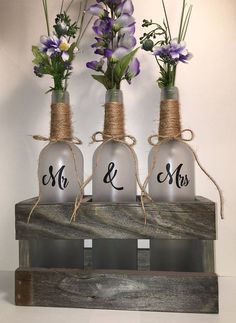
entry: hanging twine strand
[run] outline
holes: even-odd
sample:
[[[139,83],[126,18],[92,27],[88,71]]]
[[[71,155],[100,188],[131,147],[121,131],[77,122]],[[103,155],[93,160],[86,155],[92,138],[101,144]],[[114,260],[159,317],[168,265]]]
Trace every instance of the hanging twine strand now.
[[[179,108],[179,104],[177,100],[165,100],[161,102],[160,118],[159,129],[159,134],[151,136],[148,139],[149,144],[153,146],[158,150],[161,145],[172,140],[176,140],[185,144],[191,151],[197,164],[202,171],[210,180],[214,185],[218,191],[220,202],[220,213],[221,219],[224,219],[223,209],[224,201],[223,195],[221,190],[219,186],[214,179],[206,170],[201,164],[198,157],[196,153],[193,149],[187,142],[193,140],[194,134],[192,130],[188,129],[181,130],[180,115]],[[146,179],[145,179],[143,187],[145,191],[149,181],[149,180],[155,168],[157,162],[157,158],[155,157],[151,168]],[[183,138],[183,133],[189,133],[191,137],[187,138]],[[155,156],[157,156],[157,151],[156,153]]]
[[[80,189],[77,196],[74,204],[74,208],[72,216],[73,217],[76,209],[79,202],[81,203],[84,195],[84,183],[81,182],[76,164],[75,155],[70,145],[70,143],[78,145],[82,144],[82,141],[76,137],[73,137],[73,133],[71,117],[70,105],[63,103],[57,103],[51,105],[51,118],[50,137],[46,137],[38,135],[34,135],[33,139],[40,141],[58,142],[61,141],[68,143],[74,163],[75,170],[78,183]],[[37,200],[33,206],[28,216],[27,223],[30,223],[31,218],[33,213],[40,202],[41,198],[41,193],[39,190],[39,195]],[[39,166],[38,169],[38,180],[40,180],[39,171]]]

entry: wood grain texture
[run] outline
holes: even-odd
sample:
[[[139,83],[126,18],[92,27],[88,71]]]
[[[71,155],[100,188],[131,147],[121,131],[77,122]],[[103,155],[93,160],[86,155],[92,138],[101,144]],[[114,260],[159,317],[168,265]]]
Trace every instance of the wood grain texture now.
[[[20,240],[19,243],[19,266],[22,267],[29,267],[31,266],[30,253],[30,241],[28,240]]]
[[[65,269],[58,270],[52,269],[31,269],[18,269],[16,272],[16,305],[68,307],[90,308],[97,309],[154,311],[184,312],[191,313],[218,313],[218,283],[217,276],[213,274],[178,273],[127,271],[89,271]]]
[[[92,239],[101,238],[124,239],[140,239],[144,238],[148,239],[152,238],[161,239],[196,239],[213,240],[216,238],[215,223],[215,204],[209,200],[199,197],[194,201],[174,203],[170,203],[162,202],[158,203],[146,202],[145,206],[147,214],[147,225],[144,224],[144,216],[140,202],[132,203],[97,203],[89,202],[87,198],[81,205],[76,221],[71,224],[69,222],[73,208],[73,203],[48,205],[42,204],[35,209],[30,224],[27,224],[27,219],[31,209],[37,199],[32,199],[16,204],[16,240],[45,239]]]

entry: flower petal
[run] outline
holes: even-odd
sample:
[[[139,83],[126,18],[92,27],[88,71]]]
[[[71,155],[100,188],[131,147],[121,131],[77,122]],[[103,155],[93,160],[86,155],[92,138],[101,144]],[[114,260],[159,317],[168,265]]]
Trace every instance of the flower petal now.
[[[61,55],[63,62],[64,60],[64,62],[69,60],[69,54],[66,52],[62,52],[62,57]]]

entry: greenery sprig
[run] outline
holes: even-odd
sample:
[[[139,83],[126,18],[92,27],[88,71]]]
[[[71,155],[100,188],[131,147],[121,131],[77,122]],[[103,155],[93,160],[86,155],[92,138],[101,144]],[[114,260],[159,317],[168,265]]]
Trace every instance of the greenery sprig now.
[[[48,75],[52,76],[54,84],[49,90],[48,92],[54,90],[67,90],[68,80],[72,72],[72,63],[78,51],[78,47],[83,36],[91,20],[90,18],[85,26],[85,10],[87,6],[88,0],[84,0],[80,2],[78,19],[74,22],[71,22],[68,11],[74,1],[75,0],[71,0],[68,6],[64,9],[64,0],[61,3],[60,12],[56,15],[55,22],[53,26],[53,31],[51,34],[50,28],[48,11],[47,0],[42,0],[46,23],[47,31],[47,36],[40,36],[40,46],[32,46],[32,52],[34,56],[33,62],[35,75],[39,77],[43,77],[43,75]]]
[[[176,76],[176,72],[177,66],[179,62],[186,63],[191,59],[192,55],[186,48],[185,39],[188,28],[191,15],[192,11],[192,5],[188,6],[187,7],[186,0],[183,0],[181,16],[179,30],[177,38],[172,38],[167,12],[164,0],[162,0],[162,3],[164,14],[163,24],[156,23],[151,20],[144,19],[143,22],[142,27],[152,29],[144,33],[140,40],[141,45],[143,50],[152,52],[155,58],[157,63],[160,70],[160,76],[157,81],[160,88],[166,87],[170,87],[175,85]]]

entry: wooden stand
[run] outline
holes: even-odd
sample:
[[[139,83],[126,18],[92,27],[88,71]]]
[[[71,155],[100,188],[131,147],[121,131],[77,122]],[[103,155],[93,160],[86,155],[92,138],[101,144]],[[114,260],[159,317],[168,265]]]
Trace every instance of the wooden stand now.
[[[215,220],[215,204],[207,199],[200,197],[194,201],[177,203],[156,203],[146,202],[145,206],[147,214],[147,225],[144,225],[144,217],[140,202],[119,204],[113,203],[93,203],[90,198],[85,198],[79,210],[76,221],[70,225],[69,221],[73,210],[73,203],[53,205],[39,205],[34,212],[30,224],[26,223],[30,211],[36,200],[34,199],[24,201],[16,205],[16,238],[19,242],[19,259],[20,267],[16,270],[15,281],[16,305],[71,307],[123,310],[160,311],[198,313],[218,313],[218,279],[214,271],[214,252],[213,241],[216,237]],[[92,270],[92,249],[84,249],[84,253],[80,253],[84,269],[72,268],[44,268],[32,267],[32,258],[30,248],[32,241],[40,239],[61,240],[100,239],[174,239],[189,240],[197,239],[202,241],[202,254],[203,272],[166,272],[150,271],[150,250],[138,250],[138,270]]]

